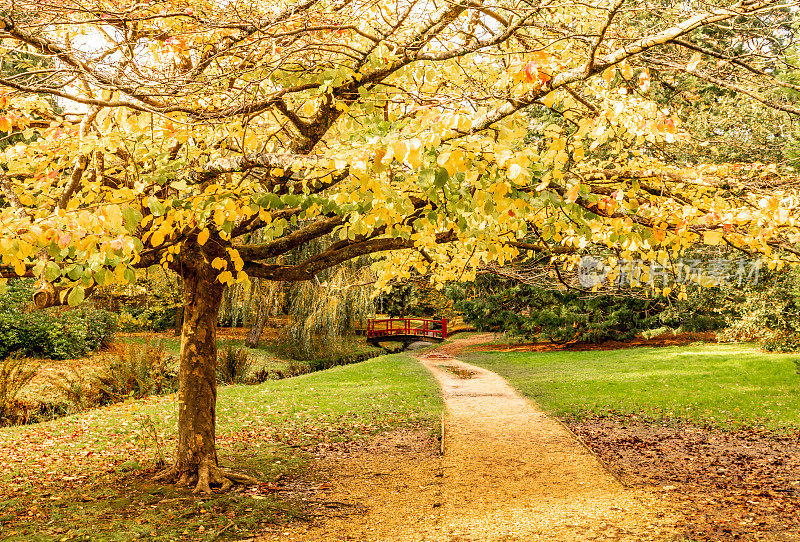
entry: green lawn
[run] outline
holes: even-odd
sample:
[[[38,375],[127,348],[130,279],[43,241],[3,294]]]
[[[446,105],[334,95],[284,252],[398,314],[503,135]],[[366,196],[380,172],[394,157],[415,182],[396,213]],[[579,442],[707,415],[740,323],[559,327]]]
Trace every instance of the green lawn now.
[[[514,352],[476,352],[462,355],[462,359],[501,374],[516,388],[539,403],[547,411],[562,418],[609,413],[635,413],[657,418],[673,417],[720,426],[764,425],[771,429],[800,428],[800,379],[793,362],[797,355],[765,353],[750,345],[722,345],[711,344],[683,347],[637,348],[603,351],[530,353]]]
[[[239,539],[252,534],[262,523],[289,518],[298,512],[292,504],[277,500],[268,492],[259,489],[195,500],[187,490],[149,482],[151,467],[159,446],[148,428],[154,428],[168,457],[173,453],[176,431],[176,397],[171,395],[115,405],[40,424],[1,429],[0,438],[0,540],[38,541],[65,540],[120,541],[142,537],[148,540],[210,540]],[[302,473],[307,447],[323,442],[355,440],[371,434],[403,426],[421,426],[434,430],[442,408],[438,385],[413,358],[401,353],[293,378],[250,386],[227,386],[220,389],[218,400],[218,444],[221,463],[249,473],[265,482]]]

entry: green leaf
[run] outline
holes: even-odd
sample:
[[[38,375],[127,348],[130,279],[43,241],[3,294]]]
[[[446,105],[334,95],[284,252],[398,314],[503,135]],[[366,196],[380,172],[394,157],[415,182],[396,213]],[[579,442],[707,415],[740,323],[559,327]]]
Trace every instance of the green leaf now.
[[[300,201],[300,196],[293,194],[287,194],[280,197],[284,205],[288,207],[293,207],[297,206]]]
[[[426,168],[420,172],[420,182],[423,186],[432,184],[435,188],[442,188],[446,183],[449,178],[449,174],[447,170],[440,166],[433,168]]]
[[[98,286],[104,286],[106,283],[108,278],[106,269],[103,268],[94,273],[94,279]]]
[[[280,197],[276,194],[272,193],[268,193],[260,197],[257,202],[259,206],[265,209],[272,209],[283,208],[284,205]]]
[[[123,207],[122,212],[124,227],[131,234],[135,233],[137,227],[139,223],[142,219],[142,216],[139,210],[132,207]]]
[[[74,307],[80,305],[83,301],[85,297],[85,293],[83,287],[79,286],[74,286],[70,291],[68,295],[67,300],[68,305]]]
[[[136,276],[135,271],[131,268],[126,268],[123,274],[124,279],[129,283],[134,283],[136,280]]]
[[[156,198],[151,196],[148,200],[148,207],[151,212],[154,216],[160,216],[164,214],[165,208],[163,204]]]
[[[51,261],[48,261],[45,268],[44,273],[44,277],[46,281],[50,282],[54,281],[61,276],[61,270],[57,264]]]
[[[84,271],[84,267],[81,265],[75,265],[70,268],[67,274],[71,280],[77,280],[83,276]]]
[[[437,188],[441,188],[445,185],[449,178],[449,173],[445,168],[440,166],[435,169],[434,180],[434,184]]]

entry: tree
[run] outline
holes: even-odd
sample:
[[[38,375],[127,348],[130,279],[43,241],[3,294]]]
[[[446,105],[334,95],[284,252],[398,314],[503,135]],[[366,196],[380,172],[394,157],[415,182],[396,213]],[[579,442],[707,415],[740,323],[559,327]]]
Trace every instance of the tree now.
[[[170,1],[79,0],[52,2],[45,11],[35,0],[18,0],[0,18],[1,59],[19,50],[52,61],[52,68],[0,77],[0,132],[25,134],[26,140],[2,150],[0,184],[7,203],[0,216],[3,274],[39,277],[36,305],[77,304],[96,286],[135,280],[134,269],[160,265],[173,269],[184,281],[185,315],[181,342],[179,440],[175,465],[159,476],[193,484],[197,493],[247,478],[219,468],[215,445],[216,321],[224,286],[254,278],[301,282],[354,257],[380,253],[373,266],[385,281],[433,270],[438,281],[469,280],[483,263],[505,263],[525,250],[570,260],[595,245],[611,247],[620,256],[664,261],[696,242],[725,243],[765,257],[773,266],[795,255],[795,209],[786,189],[763,193],[741,190],[747,176],[778,175],[775,165],[742,169],[661,161],[651,149],[685,136],[673,111],[664,111],[647,92],[653,68],[716,78],[744,99],[768,102],[789,115],[799,112],[786,94],[779,103],[764,93],[779,84],[772,73],[729,59],[724,73],[705,74],[691,42],[703,28],[730,22],[732,32],[755,16],[777,22],[794,16],[786,3],[758,0],[713,3],[690,9],[686,2],[661,2],[659,19],[641,17],[641,1],[533,3],[523,0],[424,2],[414,0]],[[329,234],[337,239],[320,252],[294,264],[278,263],[278,256]],[[775,39],[774,24],[759,29],[764,40]],[[59,117],[46,97],[56,98],[65,111]],[[266,232],[262,242],[248,241],[257,229]],[[764,55],[780,56],[781,50],[764,48]]]

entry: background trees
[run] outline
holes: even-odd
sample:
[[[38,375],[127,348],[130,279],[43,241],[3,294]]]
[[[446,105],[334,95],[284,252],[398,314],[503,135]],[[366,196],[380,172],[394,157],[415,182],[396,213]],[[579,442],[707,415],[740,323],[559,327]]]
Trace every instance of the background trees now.
[[[254,278],[303,282],[340,263],[371,254],[388,253],[373,265],[379,284],[431,269],[439,282],[470,279],[481,265],[507,263],[523,250],[570,261],[592,246],[605,246],[620,258],[667,261],[699,241],[763,255],[772,267],[794,257],[796,199],[784,188],[753,192],[751,178],[777,174],[777,166],[744,168],[687,163],[658,150],[686,138],[678,113],[651,94],[655,70],[675,79],[688,74],[789,114],[797,113],[786,85],[773,66],[791,67],[783,41],[793,36],[787,4],[769,1],[646,4],[622,1],[585,3],[363,1],[229,2],[38,2],[20,1],[0,17],[3,63],[21,52],[47,60],[46,67],[0,76],[0,130],[25,140],[2,150],[0,183],[7,202],[0,215],[0,244],[4,274],[40,277],[37,304],[79,303],[94,287],[135,280],[135,269],[158,265],[171,268],[183,279],[185,304],[180,378],[180,440],[175,468],[165,473],[206,492],[240,477],[219,469],[214,445],[215,327],[224,287]],[[700,33],[722,25],[731,34],[746,30],[749,41],[737,51]],[[289,263],[279,257],[320,239],[332,239],[321,249]]]

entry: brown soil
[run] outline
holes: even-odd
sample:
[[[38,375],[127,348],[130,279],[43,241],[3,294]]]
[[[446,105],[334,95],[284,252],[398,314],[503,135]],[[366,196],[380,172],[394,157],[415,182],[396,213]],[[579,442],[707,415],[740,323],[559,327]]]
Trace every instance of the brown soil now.
[[[652,488],[661,492],[663,501],[677,513],[676,530],[689,539],[700,541],[800,541],[800,439],[796,436],[780,436],[756,430],[728,432],[688,425],[668,425],[625,418],[604,418],[571,423],[570,427],[629,485],[640,488]]]
[[[560,344],[547,342],[539,343],[507,344],[483,344],[472,349],[478,351],[527,352],[611,350],[638,347],[649,347],[678,346],[685,345],[700,341],[705,342],[716,342],[716,335],[712,332],[679,333],[678,334],[666,333],[648,339],[637,337],[628,341],[622,341],[608,340],[598,344],[582,343],[572,343]]]

